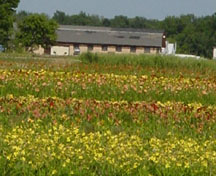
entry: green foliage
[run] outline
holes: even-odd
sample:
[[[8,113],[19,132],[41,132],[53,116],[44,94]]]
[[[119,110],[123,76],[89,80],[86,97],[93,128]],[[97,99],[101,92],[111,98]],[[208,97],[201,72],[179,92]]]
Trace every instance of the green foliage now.
[[[178,45],[177,50],[177,52],[181,53],[185,53],[188,54],[188,53],[202,56],[210,58],[212,58],[212,50],[213,48],[216,44],[216,22],[216,18],[215,14],[211,16],[202,17],[198,18],[193,15],[183,15],[179,17],[167,17],[162,23],[162,28],[166,31],[167,37],[171,38],[176,41]]]
[[[22,10],[23,11],[19,11],[16,15],[15,13],[16,23],[19,23],[25,19],[23,18],[25,18],[30,15],[32,15],[32,13]]]
[[[0,172],[2,176],[15,175],[113,175],[168,176],[204,176],[216,174],[216,150],[215,145],[216,115],[216,79],[215,75],[216,71],[216,61],[187,59],[180,59],[172,57],[141,55],[96,55],[89,53],[81,55],[82,59],[86,59],[87,63],[82,62],[70,64],[61,61],[57,63],[57,59],[30,59],[14,58],[18,56],[12,55],[10,59],[2,59],[3,52],[0,56],[0,111]],[[202,75],[203,70],[212,71]]]
[[[19,29],[19,34],[18,32],[17,37],[22,44],[26,47],[30,47],[32,48],[35,46],[41,45],[42,47],[46,48],[51,45],[56,41],[56,30],[58,26],[56,22],[53,20],[51,20],[46,16],[42,14],[33,14],[28,16],[18,25]]]
[[[147,19],[143,17],[139,17],[129,18],[125,16],[120,15],[110,19],[105,18],[93,15],[88,15],[83,12],[77,15],[67,15],[63,12],[57,10],[53,17],[59,24],[70,25],[80,25],[99,26],[129,28],[139,28],[160,29],[164,29],[167,36],[171,42],[175,41],[178,45],[177,50],[178,53],[182,53],[198,55],[210,58],[212,58],[212,49],[216,44],[216,13],[211,16],[201,17],[197,17],[192,14],[182,15],[178,17],[174,16],[169,16],[165,18],[165,19],[161,21],[157,20]]]
[[[6,47],[7,47],[8,42],[12,33],[13,23],[14,20],[13,15],[18,5],[19,1],[20,0],[0,0],[0,44],[2,44]]]
[[[115,16],[114,19],[111,20],[111,27],[117,27],[124,28],[129,26],[129,21],[127,17],[125,16],[119,15],[121,16]]]
[[[53,19],[60,24],[65,25],[80,25],[97,26],[101,26],[102,24],[102,18],[96,15],[90,15],[92,16],[85,14],[87,13],[81,12],[77,15],[71,15],[73,16],[67,15],[61,11],[56,11],[54,14]]]
[[[189,69],[193,69],[193,71],[197,70],[201,71],[208,70],[215,70],[216,64],[215,62],[211,60],[203,59],[198,60],[191,58],[186,58],[184,59],[173,56],[153,55],[149,55],[145,54],[141,55],[136,55],[130,54],[132,55],[126,54],[102,54],[84,53],[79,56],[80,61],[87,61],[105,65],[129,65],[146,67],[150,67],[163,69],[165,68],[176,69],[180,69],[178,70],[185,68]]]
[[[128,18],[127,16],[123,16],[123,15],[116,16],[112,19],[110,19],[98,16],[99,15],[89,15],[83,12],[78,13],[80,14],[74,15],[68,15],[61,11],[56,11],[54,14],[53,19],[60,24],[65,25],[80,25],[97,26],[114,27],[123,28],[127,27],[132,28],[146,28],[159,29],[160,27],[160,21],[156,20],[150,20],[143,17]]]
[[[79,58],[80,58],[80,60],[86,63],[97,63],[98,61],[98,54],[96,53],[93,54],[93,53],[88,52],[86,53],[81,54]]]
[[[81,56],[91,63],[63,64],[54,59],[18,59],[14,56],[9,59],[0,59],[0,144],[0,175],[39,175],[106,175],[175,176],[204,176],[216,174],[216,147],[215,133],[216,125],[216,93],[215,62],[206,60],[180,59],[168,57],[143,55],[139,56],[133,55],[97,55],[90,53]],[[213,72],[202,75],[202,70],[211,68]],[[98,56],[98,61],[93,61],[95,56]]]

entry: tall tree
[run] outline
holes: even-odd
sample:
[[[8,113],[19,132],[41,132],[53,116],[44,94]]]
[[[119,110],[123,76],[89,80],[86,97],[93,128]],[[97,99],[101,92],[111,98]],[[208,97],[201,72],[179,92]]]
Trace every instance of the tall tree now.
[[[19,32],[17,35],[18,40],[26,47],[29,47],[33,49],[36,46],[40,45],[45,48],[49,47],[51,45],[56,41],[56,30],[58,26],[56,22],[53,20],[51,20],[46,16],[42,14],[33,14],[29,16],[28,16],[18,25],[19,31]]]
[[[111,20],[111,27],[117,27],[124,28],[129,26],[129,21],[127,17],[128,16],[119,15],[121,16],[115,16],[114,19]]]
[[[160,20],[147,19],[143,17],[139,17],[129,18],[125,16],[119,15],[121,16],[116,16],[112,19],[103,18],[95,15],[89,15],[83,12],[77,15],[65,15],[65,13],[57,11],[53,17],[59,24],[82,25],[99,26],[114,27],[129,28],[127,27],[136,28],[163,29],[166,33],[168,40],[172,42],[177,42],[177,52],[181,53],[192,54],[198,55],[210,58],[212,57],[212,49],[216,44],[216,13],[211,16],[197,17],[192,14],[177,16],[167,16],[164,20],[158,21]]]
[[[108,18],[104,18],[102,21],[102,26],[109,27],[111,23],[109,19]]]
[[[19,3],[19,0],[0,0],[0,44],[1,44],[6,47],[7,47],[8,42],[10,38],[11,33],[12,33],[14,17],[13,14],[15,13],[15,9],[16,9]]]
[[[23,11],[18,11],[20,12],[16,13],[15,17],[16,21],[16,23],[20,23],[24,18],[32,14],[32,13],[22,10]]]
[[[57,10],[54,14],[53,19],[60,24],[68,24],[68,15],[65,14],[65,12],[59,11]]]
[[[147,20],[145,18],[136,16],[137,17],[129,19],[130,25],[130,27],[135,28],[145,28],[148,26],[146,24]]]

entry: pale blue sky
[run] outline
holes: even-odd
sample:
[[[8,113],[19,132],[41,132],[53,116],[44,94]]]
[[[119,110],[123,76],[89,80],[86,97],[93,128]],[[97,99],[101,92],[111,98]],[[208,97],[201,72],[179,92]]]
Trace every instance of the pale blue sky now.
[[[81,10],[89,14],[95,14],[106,17],[111,18],[117,15],[124,15],[129,17],[140,16],[153,19],[163,19],[167,16],[171,16],[173,15],[178,16],[182,14],[189,14],[193,13],[197,16],[211,15],[216,12],[216,0],[21,0],[17,11],[24,10],[31,12],[36,12],[40,13],[42,12],[52,16],[55,11],[58,10],[66,12],[68,14],[78,14]]]

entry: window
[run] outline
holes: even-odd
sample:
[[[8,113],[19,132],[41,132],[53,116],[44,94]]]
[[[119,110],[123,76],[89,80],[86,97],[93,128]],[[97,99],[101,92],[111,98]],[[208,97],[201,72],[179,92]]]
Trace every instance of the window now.
[[[156,53],[160,53],[160,48],[156,48]]]
[[[128,38],[133,39],[140,39],[140,36],[131,36]]]
[[[74,49],[79,49],[79,44],[74,44]]]
[[[120,46],[116,46],[116,50],[117,52],[121,52],[122,51],[122,47]]]
[[[124,36],[117,36],[117,38],[124,38]]]
[[[150,48],[145,48],[144,51],[144,53],[150,53]]]
[[[136,51],[136,47],[135,46],[131,46],[130,48],[130,52],[135,53]]]
[[[88,45],[88,51],[93,51],[93,45]]]
[[[102,45],[102,51],[107,51],[108,50],[108,46],[104,45]]]
[[[80,53],[80,49],[78,44],[75,44],[74,47],[74,55],[79,55]]]
[[[0,52],[4,51],[4,49],[2,45],[0,43]]]

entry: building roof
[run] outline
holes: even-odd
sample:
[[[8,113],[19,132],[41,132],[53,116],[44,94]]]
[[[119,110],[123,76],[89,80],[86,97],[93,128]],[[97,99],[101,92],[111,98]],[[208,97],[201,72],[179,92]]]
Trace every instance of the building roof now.
[[[142,29],[120,28],[99,27],[85,26],[76,26],[62,25],[58,28],[57,33],[57,42],[70,43],[94,44],[114,45],[135,46],[148,46],[161,47],[162,45],[162,39],[164,32],[162,31],[156,30]]]

